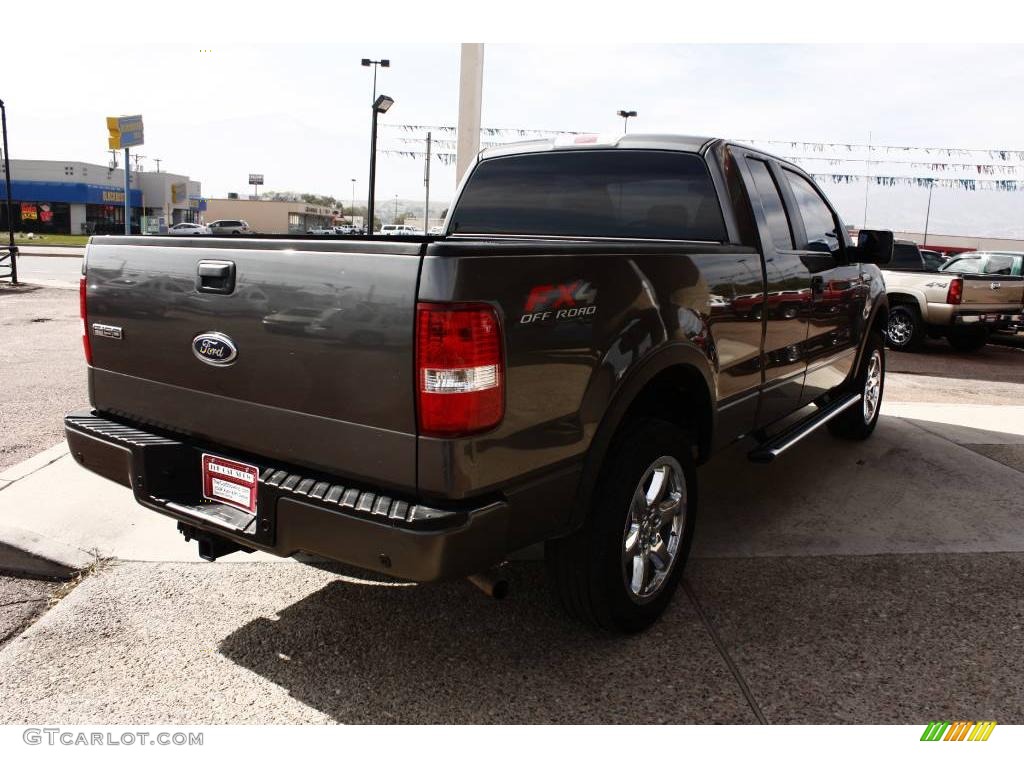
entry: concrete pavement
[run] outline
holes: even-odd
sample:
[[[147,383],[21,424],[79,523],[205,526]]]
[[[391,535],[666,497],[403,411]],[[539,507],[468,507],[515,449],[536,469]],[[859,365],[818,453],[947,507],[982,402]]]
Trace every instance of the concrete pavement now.
[[[694,554],[706,557],[1024,551],[1024,518],[1020,502],[1024,478],[1013,457],[1024,459],[1024,406],[967,405],[885,402],[877,434],[863,444],[835,440],[823,429],[769,465],[752,465],[745,459],[745,445],[726,452],[701,469],[703,515],[698,527]],[[183,542],[172,520],[136,506],[131,491],[79,468],[62,443],[34,460],[0,472],[0,527],[34,535],[37,557],[74,569],[97,557],[139,561],[198,562],[196,546]],[[245,562],[270,555],[234,553],[226,561]],[[1007,454],[1006,462],[990,455],[997,446]],[[971,500],[984,498],[984,510],[979,514]],[[46,555],[45,542],[54,543],[52,556]]]
[[[43,255],[24,254],[19,253],[18,262],[18,274],[20,282],[56,288],[77,289],[83,261],[81,255],[76,256],[59,253],[50,253]]]
[[[79,469],[62,444],[0,473],[0,540],[15,529],[84,562],[114,557],[0,652],[0,722],[119,723],[500,722],[923,723],[938,716],[1023,721],[1024,641],[1024,518],[1019,500],[1024,468],[1024,386],[891,374],[879,427],[870,441],[849,444],[820,431],[769,466],[750,465],[741,448],[723,453],[700,470],[703,496],[694,555],[679,593],[662,621],[640,637],[614,638],[569,623],[547,595],[539,562],[512,562],[513,593],[501,603],[486,599],[465,582],[413,586],[339,567],[328,570],[239,552],[215,564],[200,563],[168,519],[135,506],[130,492]],[[987,393],[989,404],[959,405],[973,390]],[[919,402],[929,391],[945,402]]]

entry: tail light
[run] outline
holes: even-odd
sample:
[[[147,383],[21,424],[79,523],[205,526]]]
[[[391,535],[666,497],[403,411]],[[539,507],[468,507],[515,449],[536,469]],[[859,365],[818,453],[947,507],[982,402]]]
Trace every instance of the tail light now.
[[[93,361],[91,343],[89,332],[86,293],[86,278],[84,275],[80,277],[79,288],[79,296],[80,314],[82,322],[82,339],[85,357],[88,365],[92,365]]]
[[[464,435],[489,429],[501,422],[504,412],[504,378],[500,324],[495,310],[487,304],[461,304],[421,303],[417,306],[416,368],[419,429],[422,434],[437,436]]]
[[[946,303],[949,304],[959,305],[962,301],[963,287],[963,278],[958,276],[951,279],[947,290]]]

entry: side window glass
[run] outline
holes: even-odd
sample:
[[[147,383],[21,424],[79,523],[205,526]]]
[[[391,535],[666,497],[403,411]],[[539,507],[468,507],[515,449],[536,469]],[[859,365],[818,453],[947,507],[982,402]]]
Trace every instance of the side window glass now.
[[[835,218],[830,208],[817,191],[805,178],[789,170],[785,170],[805,228],[807,242],[800,245],[801,249],[835,253],[839,250],[839,235]]]
[[[794,246],[792,233],[779,191],[768,166],[764,161],[748,158],[748,167],[753,177],[755,185],[775,248],[779,250],[792,250]]]
[[[1012,274],[1013,258],[1005,255],[991,255],[988,260],[984,270],[985,274],[1010,276]]]

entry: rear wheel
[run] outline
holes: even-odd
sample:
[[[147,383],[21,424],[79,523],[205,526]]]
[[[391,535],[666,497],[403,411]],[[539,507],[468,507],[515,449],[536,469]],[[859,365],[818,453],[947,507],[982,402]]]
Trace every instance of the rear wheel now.
[[[897,305],[890,310],[886,331],[886,342],[890,348],[900,351],[913,351],[919,349],[923,344],[925,333],[924,323],[917,308],[910,305]]]
[[[951,346],[956,350],[962,352],[974,352],[984,347],[988,340],[988,331],[984,328],[954,328],[948,332],[947,338]]]
[[[852,406],[827,423],[832,435],[845,439],[864,440],[872,434],[878,421],[884,388],[885,366],[884,342],[880,333],[875,332],[870,335],[853,387],[862,394],[859,406]]]
[[[618,632],[638,632],[650,626],[666,608],[680,580],[692,541],[697,501],[696,475],[691,446],[685,434],[675,424],[646,418],[628,425],[607,459],[595,493],[593,507],[584,528],[569,537],[547,543],[546,554],[549,578],[565,610],[578,620]]]

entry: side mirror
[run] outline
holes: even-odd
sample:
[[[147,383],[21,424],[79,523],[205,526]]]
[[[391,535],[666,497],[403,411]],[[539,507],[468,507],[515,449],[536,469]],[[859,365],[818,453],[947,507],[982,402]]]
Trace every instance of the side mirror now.
[[[855,262],[882,265],[888,264],[892,259],[894,244],[894,232],[882,230],[860,230],[858,234],[858,241],[851,261]]]

